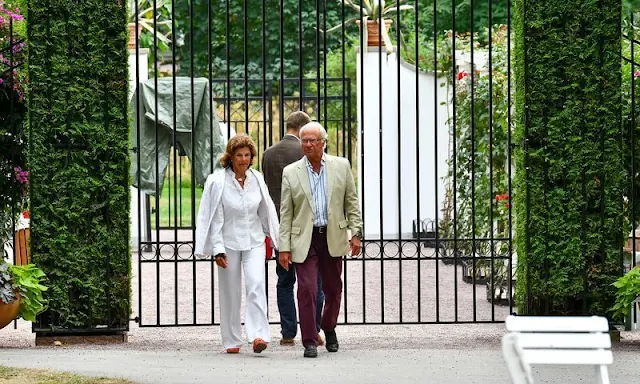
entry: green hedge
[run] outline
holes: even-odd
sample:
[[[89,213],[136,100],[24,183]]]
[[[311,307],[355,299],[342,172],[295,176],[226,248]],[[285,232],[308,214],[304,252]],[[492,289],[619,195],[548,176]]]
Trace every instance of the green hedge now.
[[[622,196],[626,180],[622,157],[620,83],[620,36],[621,2],[614,0],[562,0],[534,1],[516,0],[514,25],[517,39],[515,56],[516,76],[516,192],[516,245],[518,258],[517,299],[520,311],[529,314],[593,314],[606,315],[613,302],[614,288],[610,285],[621,272],[621,248],[624,241]]]
[[[127,329],[130,311],[129,174],[127,101],[128,97],[126,10],[126,1],[78,0],[31,0],[29,9],[30,95],[29,99],[31,188],[32,228],[31,247],[33,259],[49,278],[49,310],[39,317],[35,330],[64,330],[104,328]]]

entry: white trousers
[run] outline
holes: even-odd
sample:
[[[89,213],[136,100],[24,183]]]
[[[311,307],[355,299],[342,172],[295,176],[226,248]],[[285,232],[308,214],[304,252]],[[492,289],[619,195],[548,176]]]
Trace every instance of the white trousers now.
[[[221,316],[220,324],[222,340],[225,349],[239,347],[243,344],[242,339],[241,313],[242,271],[244,276],[246,296],[245,301],[245,329],[249,343],[259,337],[266,342],[270,342],[270,332],[267,314],[267,305],[265,281],[265,244],[247,251],[226,250],[228,268],[218,268],[219,274],[219,300]]]

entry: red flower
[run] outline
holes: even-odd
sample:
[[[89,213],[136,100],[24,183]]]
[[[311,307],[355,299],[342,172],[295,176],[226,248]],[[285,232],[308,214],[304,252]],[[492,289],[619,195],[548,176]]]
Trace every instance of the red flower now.
[[[464,71],[457,73],[457,80],[459,81],[468,76],[468,73]]]
[[[23,212],[23,216],[25,219],[29,219],[30,217],[29,211],[28,210],[24,210]]]

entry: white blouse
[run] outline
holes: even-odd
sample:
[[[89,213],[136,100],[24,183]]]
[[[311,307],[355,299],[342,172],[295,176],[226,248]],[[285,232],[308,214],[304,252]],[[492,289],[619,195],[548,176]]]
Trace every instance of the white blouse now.
[[[263,244],[265,240],[265,234],[269,232],[267,204],[263,201],[258,181],[251,172],[246,172],[246,178],[243,189],[235,178],[235,173],[229,168],[225,173],[225,184],[220,203],[216,209],[214,220],[214,249],[230,249],[238,251],[246,251],[257,247]]]

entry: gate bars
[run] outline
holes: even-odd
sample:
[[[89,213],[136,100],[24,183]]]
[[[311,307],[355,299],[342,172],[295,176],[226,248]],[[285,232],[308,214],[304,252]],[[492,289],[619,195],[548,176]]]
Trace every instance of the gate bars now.
[[[173,78],[172,112],[177,109],[176,78],[191,78],[191,116],[196,115],[194,79],[206,77],[211,96],[202,107],[221,121],[221,132],[216,132],[213,119],[209,121],[209,138],[217,134],[227,137],[238,131],[250,134],[259,146],[258,170],[263,151],[283,136],[286,115],[301,108],[326,127],[330,135],[329,152],[350,159],[359,190],[365,226],[364,250],[359,258],[344,258],[342,324],[404,324],[501,322],[513,309],[512,209],[509,203],[512,191],[511,3],[505,0],[469,1],[469,14],[457,14],[459,0],[450,0],[447,17],[427,16],[443,14],[442,2],[407,1],[386,6],[384,15],[377,15],[377,42],[347,21],[369,15],[360,2],[324,0],[255,0],[187,1],[137,0],[134,13],[138,15],[140,4],[147,3],[153,8],[153,33],[135,23],[136,48],[132,51],[138,69],[142,66],[157,89],[159,77]],[[157,165],[155,169],[157,196],[135,191],[139,209],[134,213],[139,242],[134,246],[134,284],[137,292],[136,319],[140,325],[152,327],[219,324],[216,272],[212,258],[194,258],[195,219],[201,191],[192,164],[184,155],[174,129],[165,185],[160,185]],[[275,295],[275,260],[270,260],[266,272],[270,322],[278,323]],[[384,50],[382,17],[393,21],[389,34],[396,46],[392,53]],[[196,159],[195,143],[200,140],[192,118],[191,152]],[[147,48],[152,59],[149,67],[139,57]],[[158,35],[163,32],[170,41],[165,51]],[[144,118],[138,106],[133,112],[139,125]],[[132,75],[135,84],[141,84],[141,71]],[[217,159],[211,152],[210,172]],[[132,146],[140,149],[139,135]],[[156,166],[161,155],[155,150]],[[140,150],[134,152],[140,165]],[[339,25],[335,32],[323,32]]]

